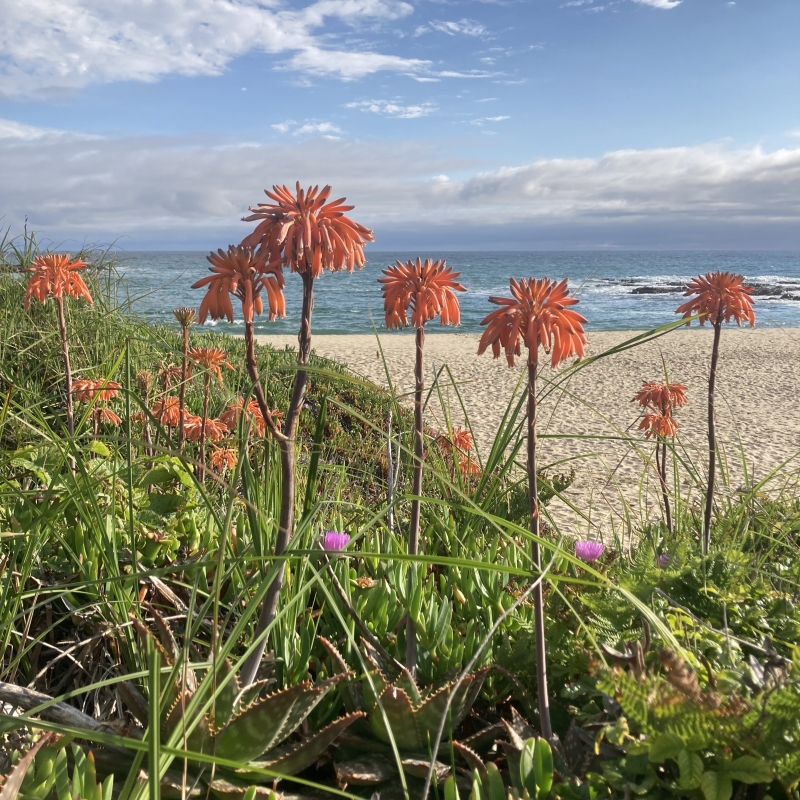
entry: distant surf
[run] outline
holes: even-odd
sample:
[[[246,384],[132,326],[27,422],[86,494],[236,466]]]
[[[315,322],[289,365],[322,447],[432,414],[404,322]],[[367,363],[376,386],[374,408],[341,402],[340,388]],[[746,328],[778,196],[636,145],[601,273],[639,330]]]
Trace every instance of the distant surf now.
[[[569,278],[572,291],[580,298],[579,311],[588,319],[587,330],[646,330],[671,321],[687,281],[698,274],[722,269],[744,274],[755,291],[758,326],[800,327],[800,252],[772,251],[736,252],[645,251],[641,252],[428,252],[419,255],[446,259],[449,265],[462,272],[460,279],[469,292],[461,296],[462,332],[479,332],[482,318],[491,310],[487,297],[508,294],[509,277],[536,277]],[[119,267],[125,277],[134,309],[154,322],[173,324],[172,308],[199,305],[202,293],[189,287],[207,272],[206,252],[168,251],[119,252]],[[369,333],[383,327],[382,299],[378,282],[382,268],[395,261],[416,257],[417,253],[367,250],[367,267],[352,274],[327,274],[318,282],[313,319],[313,332],[321,334]],[[265,317],[256,321],[257,333],[295,333],[301,303],[300,278],[286,274],[287,319],[270,323]],[[216,329],[240,334],[244,328],[239,318],[232,323],[214,323]]]

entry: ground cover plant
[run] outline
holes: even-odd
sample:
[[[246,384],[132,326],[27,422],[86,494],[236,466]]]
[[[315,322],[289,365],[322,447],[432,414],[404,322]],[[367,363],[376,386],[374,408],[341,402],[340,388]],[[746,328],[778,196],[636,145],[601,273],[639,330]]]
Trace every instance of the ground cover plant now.
[[[481,346],[514,358],[526,344],[528,379],[511,401],[488,454],[476,449],[469,427],[452,426],[443,388],[459,390],[445,368],[417,392],[413,409],[310,350],[314,279],[321,269],[361,268],[367,229],[336,227],[348,209],[322,189],[276,189],[255,213],[260,225],[243,244],[211,254],[212,275],[200,282],[199,311],[176,309],[176,328],[150,326],[131,314],[107,254],[86,251],[62,262],[77,265],[92,303],[63,303],[63,316],[47,305],[52,281],[26,310],[25,292],[50,259],[29,235],[3,241],[0,283],[0,724],[0,798],[255,797],[259,796],[455,798],[794,797],[800,785],[800,676],[797,542],[800,531],[796,476],[787,469],[731,491],[710,490],[706,471],[688,462],[672,412],[704,387],[686,387],[673,375],[637,394],[644,416],[627,440],[650,472],[654,438],[662,516],[646,518],[626,541],[571,541],[548,512],[548,501],[566,490],[572,476],[542,472],[535,459],[537,399],[566,388],[571,374],[681,325],[682,319],[595,356],[564,364],[554,381],[537,373],[540,344],[555,364],[583,355],[586,336],[566,285],[545,280],[512,282],[513,301],[497,298]],[[433,316],[457,323],[455,294],[425,293],[422,261],[405,266],[387,300],[387,322],[410,311],[418,333]],[[299,351],[256,347],[252,326],[254,314],[282,315],[283,268],[299,273],[305,291]],[[247,332],[243,341],[207,332],[194,323],[231,312],[231,296],[241,303]],[[730,285],[728,278],[709,276],[703,292]],[[429,410],[436,404],[445,428],[431,428]],[[64,330],[73,381],[65,384]],[[448,283],[457,276],[431,262]]]

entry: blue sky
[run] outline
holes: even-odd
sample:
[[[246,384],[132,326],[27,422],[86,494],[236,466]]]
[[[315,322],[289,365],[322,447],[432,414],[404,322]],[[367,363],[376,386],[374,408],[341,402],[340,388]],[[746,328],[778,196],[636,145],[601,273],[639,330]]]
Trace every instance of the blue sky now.
[[[11,19],[0,32],[0,201],[6,225],[18,226],[26,213],[31,226],[58,241],[109,241],[121,236],[127,247],[208,247],[239,240],[247,230],[238,219],[266,186],[279,182],[329,183],[358,206],[354,217],[376,229],[376,246],[495,248],[800,248],[800,2],[796,0],[417,0],[319,0],[315,2],[215,0],[4,0]]]

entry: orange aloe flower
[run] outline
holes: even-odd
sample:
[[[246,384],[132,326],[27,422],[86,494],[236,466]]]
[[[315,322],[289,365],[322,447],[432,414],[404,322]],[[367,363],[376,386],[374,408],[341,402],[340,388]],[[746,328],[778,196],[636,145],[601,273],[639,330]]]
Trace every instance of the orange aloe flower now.
[[[251,215],[243,218],[244,222],[261,220],[254,230],[242,242],[243,246],[259,247],[259,251],[268,255],[270,265],[290,267],[291,271],[301,273],[311,271],[313,278],[318,278],[324,270],[334,271],[360,269],[365,263],[363,248],[366,243],[374,241],[373,232],[344,215],[355,207],[344,205],[345,197],[326,203],[332,188],[326,185],[320,192],[318,185],[304,192],[298,180],[295,197],[286,186],[273,186],[273,190],[264,192],[274,203],[250,207]]]
[[[285,282],[279,265],[266,264],[267,253],[255,254],[250,247],[230,245],[227,252],[220,250],[207,256],[212,274],[195,282],[191,288],[209,287],[199,307],[199,322],[203,325],[209,314],[213,320],[226,318],[233,323],[233,311],[230,295],[236,296],[242,302],[242,310],[245,323],[252,323],[255,315],[263,312],[262,288],[266,293],[270,321],[286,315],[285,300],[283,293]]]
[[[752,328],[755,324],[755,314],[751,297],[753,290],[744,284],[744,277],[730,272],[717,271],[696,277],[687,286],[686,296],[696,295],[678,307],[675,312],[682,315],[686,319],[698,314],[701,327],[708,319],[713,325],[722,320],[726,322],[735,321],[740,327],[743,321],[748,322]]]
[[[688,402],[686,396],[687,386],[679,383],[672,383],[644,382],[642,386],[633,399],[643,407],[656,409],[664,413],[673,409],[681,407]]]
[[[551,354],[551,363],[554,368],[564,360],[573,356],[583,357],[588,340],[582,327],[586,319],[569,307],[579,302],[577,298],[569,297],[566,278],[559,283],[549,278],[516,280],[512,278],[509,285],[514,299],[501,297],[490,297],[488,301],[501,307],[485,317],[481,324],[488,325],[480,340],[478,354],[482,355],[490,344],[495,359],[504,348],[509,367],[514,365],[514,357],[520,355],[520,338],[529,350],[531,361],[538,362],[538,348],[541,343],[546,353]]]
[[[31,267],[27,268],[27,272],[31,273],[24,298],[24,306],[26,310],[30,307],[31,299],[35,297],[39,302],[44,303],[48,297],[62,297],[66,295],[77,299],[83,297],[89,304],[93,304],[93,299],[83,279],[77,271],[87,266],[86,262],[79,259],[70,262],[70,254],[46,254],[36,258]]]
[[[103,402],[107,402],[115,398],[122,387],[119,383],[113,381],[84,379],[80,380],[75,380],[72,385],[72,393],[76,400],[86,402],[90,402],[96,397]]]
[[[96,411],[98,422],[104,422],[118,427],[122,421],[121,419],[114,411],[107,407],[101,405]]]
[[[207,418],[205,421],[205,436],[212,441],[219,441],[227,437],[229,432],[227,427],[219,418]],[[203,417],[185,413],[184,425],[186,436],[190,441],[200,441],[203,428]]]
[[[178,398],[171,396],[167,396],[156,401],[153,406],[152,411],[153,415],[162,426],[171,427],[177,426],[179,422],[179,403]]]
[[[263,436],[266,432],[266,423],[260,409],[258,402],[254,399],[249,400],[246,407],[245,407],[243,398],[239,397],[236,401],[229,403],[226,410],[220,415],[220,419],[227,427],[229,431],[233,432],[236,428],[240,415],[243,411],[249,416],[253,417],[253,425],[258,435]],[[271,414],[276,423],[283,417],[283,413],[277,410],[271,410]]]
[[[236,465],[238,458],[238,451],[232,448],[220,447],[215,446],[209,459],[209,464],[212,469],[219,474],[222,474],[224,471],[233,469]]]
[[[386,328],[400,328],[408,324],[407,309],[412,308],[412,325],[417,328],[423,328],[425,323],[439,315],[441,324],[459,325],[460,321],[460,311],[456,291],[466,291],[465,287],[455,280],[460,274],[447,267],[445,261],[428,259],[422,262],[418,256],[415,262],[410,260],[405,263],[398,261],[393,265],[382,271],[386,277],[377,279],[382,285]]]
[[[644,415],[638,429],[646,431],[645,438],[650,438],[651,434],[664,438],[676,435],[679,425],[672,415],[670,411],[665,412],[651,412]]]
[[[438,441],[442,450],[448,454],[452,453],[453,449],[462,453],[467,453],[474,449],[474,444],[472,434],[466,429],[455,425],[452,429],[452,437],[446,432],[438,436]]]
[[[190,378],[192,375],[192,369],[194,365],[199,366],[217,377],[219,384],[223,381],[221,368],[225,367],[232,370],[232,366],[227,360],[227,354],[224,350],[214,347],[200,347],[191,349],[188,353],[188,357],[190,361],[188,372]]]

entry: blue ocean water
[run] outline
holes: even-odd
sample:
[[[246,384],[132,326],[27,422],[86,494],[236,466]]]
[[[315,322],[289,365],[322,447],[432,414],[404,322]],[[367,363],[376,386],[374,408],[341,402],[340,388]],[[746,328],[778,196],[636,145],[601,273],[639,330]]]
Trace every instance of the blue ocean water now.
[[[723,269],[744,274],[757,291],[756,310],[758,326],[800,327],[800,252],[694,252],[634,251],[616,252],[594,251],[590,252],[445,252],[424,254],[434,258],[446,258],[448,265],[461,272],[460,280],[468,291],[461,296],[462,332],[479,332],[481,319],[494,307],[487,302],[489,295],[509,295],[509,277],[534,277],[569,278],[571,289],[581,301],[577,308],[588,320],[587,330],[646,330],[676,319],[673,311],[681,301],[684,283],[697,274]],[[192,283],[209,273],[206,252],[144,251],[118,253],[120,271],[125,277],[133,307],[152,321],[174,324],[172,309],[181,306],[199,306],[203,291],[190,289]],[[370,333],[383,327],[382,298],[377,280],[386,265],[417,256],[410,252],[367,251],[368,263],[361,272],[326,274],[316,284],[313,329],[316,334]],[[301,282],[299,276],[286,273],[287,319],[270,323],[265,316],[256,321],[257,333],[296,333],[301,303]],[[240,334],[244,327],[240,318],[231,323],[212,322],[216,329]],[[428,331],[440,331],[434,323]]]

